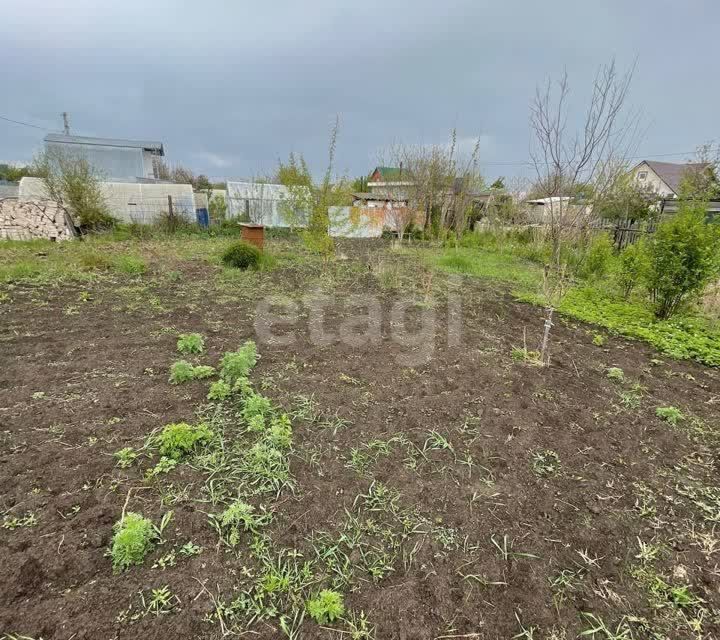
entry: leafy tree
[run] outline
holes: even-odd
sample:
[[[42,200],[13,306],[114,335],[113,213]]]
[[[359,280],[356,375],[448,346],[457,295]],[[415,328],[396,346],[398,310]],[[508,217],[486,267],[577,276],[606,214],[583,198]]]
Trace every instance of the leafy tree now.
[[[83,155],[53,149],[45,151],[36,157],[33,167],[33,172],[42,179],[49,198],[66,206],[74,216],[79,227],[84,230],[97,230],[113,226],[116,221],[110,212],[101,187],[101,175]]]
[[[660,225],[649,246],[648,285],[659,318],[667,318],[674,314],[684,304],[695,299],[701,295],[705,287],[720,272],[720,229],[705,222],[706,203],[686,201],[680,204],[680,211],[674,217]]]
[[[0,180],[4,180],[12,182],[18,182],[23,177],[30,177],[36,175],[31,166],[18,166],[7,164],[0,164]]]
[[[618,178],[612,188],[595,201],[593,212],[608,220],[617,221],[626,220],[637,221],[649,219],[655,213],[654,205],[658,198],[656,193],[640,186],[631,175],[624,175]]]
[[[351,187],[354,192],[367,192],[368,186],[368,179],[366,176],[362,176],[355,179],[352,183]]]

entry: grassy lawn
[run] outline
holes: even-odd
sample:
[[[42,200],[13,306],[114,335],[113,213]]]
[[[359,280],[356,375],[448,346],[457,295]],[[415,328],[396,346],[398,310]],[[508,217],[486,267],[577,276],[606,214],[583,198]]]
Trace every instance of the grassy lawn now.
[[[710,318],[697,312],[687,312],[667,320],[659,320],[654,316],[651,306],[636,293],[626,301],[613,286],[610,277],[600,281],[578,281],[563,297],[558,308],[560,314],[600,326],[616,334],[646,341],[663,353],[678,359],[693,359],[711,366],[720,366],[720,324],[717,319]],[[462,274],[510,285],[513,294],[520,300],[538,305],[545,304],[541,290],[542,270],[539,264],[509,252],[483,248],[450,248],[430,253],[430,261],[445,272]]]

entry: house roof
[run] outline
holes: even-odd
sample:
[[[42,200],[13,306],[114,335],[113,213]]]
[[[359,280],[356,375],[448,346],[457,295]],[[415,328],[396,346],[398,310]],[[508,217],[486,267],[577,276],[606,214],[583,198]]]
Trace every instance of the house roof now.
[[[677,193],[679,189],[681,180],[687,171],[701,171],[710,166],[709,163],[675,163],[652,161],[646,161],[643,162],[657,174],[660,178],[673,192]]]
[[[152,151],[164,155],[163,143],[154,141],[144,141],[121,139],[102,138],[56,134],[47,134],[44,139],[45,142],[86,145],[95,146],[106,146],[142,149]]]
[[[371,176],[378,172],[383,181],[396,181],[402,178],[402,169],[397,167],[390,167],[378,166],[371,172],[370,176]]]

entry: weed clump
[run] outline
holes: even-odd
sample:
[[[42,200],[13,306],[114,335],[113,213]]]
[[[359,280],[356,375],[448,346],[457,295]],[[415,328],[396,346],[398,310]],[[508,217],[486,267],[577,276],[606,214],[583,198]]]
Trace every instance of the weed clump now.
[[[558,455],[555,451],[549,450],[543,450],[534,452],[532,459],[532,469],[537,475],[544,476],[549,476],[554,475],[560,470],[560,460]]]
[[[156,536],[156,531],[152,521],[139,514],[129,512],[118,522],[114,526],[114,534],[111,552],[114,571],[120,571],[125,570],[133,565],[142,564],[145,556],[152,549],[154,540]]]
[[[333,622],[344,614],[344,606],[342,593],[332,590],[322,590],[315,598],[309,599],[306,603],[306,609],[311,618],[319,624],[327,624]]]
[[[184,360],[181,360],[174,363],[171,367],[169,381],[172,384],[177,384],[198,379],[204,379],[210,377],[216,373],[214,367],[203,365],[196,366]]]
[[[213,434],[211,430],[203,423],[194,426],[186,423],[173,423],[165,426],[158,437],[159,451],[162,456],[177,461],[181,459],[192,452],[196,445],[206,443],[212,438]]]
[[[227,266],[243,270],[257,266],[261,259],[261,253],[259,249],[253,245],[243,241],[233,244],[227,248],[221,257],[222,262]]]
[[[133,447],[126,447],[115,452],[114,456],[117,460],[117,466],[120,468],[129,468],[134,462],[138,455]]]
[[[182,334],[178,337],[177,344],[177,350],[183,354],[201,354],[204,350],[205,342],[203,336],[197,333],[192,333],[190,334]]]
[[[621,368],[617,367],[609,367],[606,372],[606,376],[610,381],[621,383],[625,381],[625,376],[624,372]]]
[[[678,408],[671,406],[667,407],[660,407],[656,408],[656,415],[670,424],[674,426],[685,419],[684,414]]]
[[[241,532],[246,531],[255,532],[262,526],[269,522],[269,516],[256,514],[254,506],[237,499],[224,510],[215,520],[216,526],[219,530],[220,534],[230,546],[235,546],[239,543]]]
[[[213,383],[210,387],[207,397],[208,400],[213,401],[221,401],[227,398],[231,395],[232,389],[230,385],[225,380],[220,380]]]
[[[222,379],[232,384],[247,376],[255,365],[258,357],[255,343],[248,339],[238,351],[225,353],[221,361],[221,374]]]

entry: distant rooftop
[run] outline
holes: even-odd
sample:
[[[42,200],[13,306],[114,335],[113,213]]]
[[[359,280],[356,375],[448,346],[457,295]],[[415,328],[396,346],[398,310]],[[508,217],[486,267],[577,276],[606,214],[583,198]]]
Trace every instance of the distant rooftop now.
[[[675,163],[652,161],[645,161],[644,162],[661,178],[661,180],[676,193],[679,191],[681,182],[686,173],[696,171],[698,172],[703,171],[709,166],[709,163]]]
[[[142,149],[154,152],[160,155],[164,155],[164,150],[162,142],[103,138],[90,137],[59,134],[47,134],[44,139],[45,142],[86,145],[95,146],[104,146],[130,148]]]

